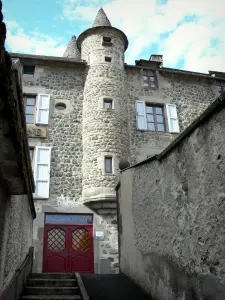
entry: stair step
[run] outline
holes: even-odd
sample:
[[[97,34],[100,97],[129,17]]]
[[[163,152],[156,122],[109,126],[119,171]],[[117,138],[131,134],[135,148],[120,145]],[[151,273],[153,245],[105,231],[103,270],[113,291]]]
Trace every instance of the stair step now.
[[[40,278],[30,278],[28,279],[27,280],[27,286],[30,287],[67,287],[75,287],[77,282],[75,278],[73,279],[52,279],[46,278],[48,279]]]
[[[25,295],[20,297],[20,300],[82,300],[82,297],[78,295]]]
[[[24,293],[27,295],[74,295],[78,294],[79,290],[78,287],[30,287],[26,286]]]
[[[57,273],[31,273],[28,278],[31,279],[35,278],[40,279],[38,278],[45,279],[75,279],[75,275],[73,274]]]

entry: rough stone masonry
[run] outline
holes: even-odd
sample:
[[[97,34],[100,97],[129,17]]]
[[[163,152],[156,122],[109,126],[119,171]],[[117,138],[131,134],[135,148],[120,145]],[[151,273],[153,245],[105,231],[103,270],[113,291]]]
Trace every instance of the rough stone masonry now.
[[[175,70],[163,67],[161,61],[147,60],[137,60],[134,66],[126,64],[124,60],[124,54],[128,46],[127,36],[120,30],[113,27],[102,9],[100,9],[92,27],[83,32],[77,39],[73,36],[67,47],[63,57],[50,57],[34,55],[12,53],[11,56],[18,58],[24,66],[35,66],[34,74],[23,74],[23,91],[25,95],[38,96],[41,92],[50,96],[49,117],[48,124],[28,124],[28,127],[41,129],[47,135],[40,136],[30,135],[29,140],[30,147],[45,146],[51,147],[50,177],[50,193],[47,199],[36,198],[35,202],[37,213],[37,219],[34,225],[34,238],[35,252],[34,271],[42,272],[44,216],[48,212],[67,213],[92,213],[94,217],[94,232],[99,229],[105,233],[102,239],[95,237],[94,246],[95,268],[96,273],[118,272],[117,211],[115,187],[119,175],[118,162],[122,159],[126,159],[131,163],[135,163],[148,157],[158,153],[168,145],[178,134],[169,132],[166,104],[175,104],[181,131],[203,111],[219,94],[224,79],[206,74]],[[161,106],[164,112],[165,132],[161,132],[137,129],[136,116],[136,100],[144,101],[146,105]],[[155,87],[145,85],[143,79],[148,72],[153,72]],[[111,174],[105,172],[105,160],[108,156],[112,159]],[[104,100],[111,100],[111,107],[105,107]]]

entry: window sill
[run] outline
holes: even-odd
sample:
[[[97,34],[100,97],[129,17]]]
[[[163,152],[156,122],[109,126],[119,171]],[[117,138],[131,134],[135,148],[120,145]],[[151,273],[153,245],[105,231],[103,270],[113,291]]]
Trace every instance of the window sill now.
[[[149,87],[143,86],[144,90],[148,91],[151,90],[159,90],[159,87]]]
[[[105,111],[108,112],[106,111],[111,112],[116,110],[113,108],[101,108],[102,111]]]
[[[112,43],[110,42],[102,42],[102,45],[105,46],[112,47]]]
[[[180,132],[174,133],[176,132],[156,132],[148,130],[141,130],[137,129],[138,132],[143,132],[147,133],[151,135],[161,135],[168,136],[180,134]]]
[[[115,177],[116,175],[117,174],[109,173],[104,173],[105,176],[111,176]]]

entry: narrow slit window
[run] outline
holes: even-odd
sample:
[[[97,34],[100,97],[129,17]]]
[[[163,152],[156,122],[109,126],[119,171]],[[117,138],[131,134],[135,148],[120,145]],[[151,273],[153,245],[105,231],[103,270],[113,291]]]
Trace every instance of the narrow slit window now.
[[[112,38],[110,37],[104,36],[102,41],[102,45],[105,46],[112,46]]]
[[[107,62],[111,62],[112,58],[110,57],[105,57],[105,61]]]
[[[108,174],[112,174],[112,157],[105,157],[105,173]]]
[[[112,37],[108,37],[104,36],[103,39],[104,42],[109,43],[110,43],[112,39],[110,38]]]
[[[114,100],[110,99],[105,98],[103,101],[103,108],[106,109],[112,109],[113,107],[113,101]]]

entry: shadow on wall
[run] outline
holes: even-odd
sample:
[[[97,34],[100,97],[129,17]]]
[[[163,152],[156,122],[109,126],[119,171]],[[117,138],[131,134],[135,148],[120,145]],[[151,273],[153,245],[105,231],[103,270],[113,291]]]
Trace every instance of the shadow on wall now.
[[[147,279],[151,286],[160,289],[159,293],[164,294],[164,300],[174,299],[197,300],[225,300],[225,288],[221,284],[217,278],[211,275],[204,275],[192,274],[187,271],[187,269],[182,268],[169,257],[164,256],[159,256],[155,254],[148,255],[142,254],[142,256],[145,268],[145,272]],[[164,289],[168,286],[168,290]]]

